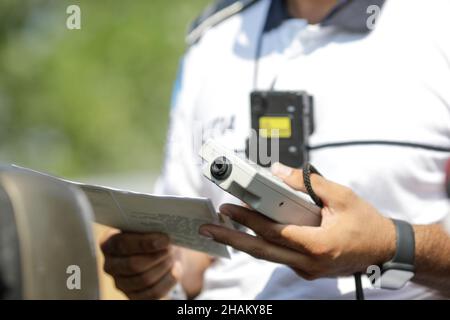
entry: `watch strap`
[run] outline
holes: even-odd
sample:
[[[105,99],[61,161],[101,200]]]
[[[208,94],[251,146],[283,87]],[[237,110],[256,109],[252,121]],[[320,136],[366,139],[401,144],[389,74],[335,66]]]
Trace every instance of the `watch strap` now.
[[[400,289],[414,276],[415,266],[415,238],[413,226],[405,221],[392,219],[396,229],[396,251],[393,258],[382,265],[381,270],[382,273],[380,278],[375,283],[384,289]]]
[[[392,219],[394,223],[396,230],[396,252],[394,256],[389,262],[410,265],[414,266],[415,260],[415,237],[413,228],[411,224],[407,222],[402,220]]]

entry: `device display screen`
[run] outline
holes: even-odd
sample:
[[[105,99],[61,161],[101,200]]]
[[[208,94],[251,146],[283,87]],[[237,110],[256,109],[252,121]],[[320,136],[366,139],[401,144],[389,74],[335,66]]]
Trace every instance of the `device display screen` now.
[[[261,137],[266,138],[289,138],[292,136],[291,119],[290,117],[282,116],[264,116],[259,118],[259,133]]]

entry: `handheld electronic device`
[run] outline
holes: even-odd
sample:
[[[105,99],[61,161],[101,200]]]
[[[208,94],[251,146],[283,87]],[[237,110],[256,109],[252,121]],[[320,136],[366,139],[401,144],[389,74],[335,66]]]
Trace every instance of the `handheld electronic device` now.
[[[250,96],[251,104],[251,120],[252,134],[247,144],[246,154],[249,159],[264,167],[268,167],[275,162],[280,160],[285,164],[292,167],[299,168],[303,166],[308,160],[308,140],[314,129],[313,114],[313,97],[309,95],[304,91],[253,91]],[[273,143],[275,141],[276,151]],[[275,159],[278,155],[279,159]]]
[[[200,155],[206,162],[203,171],[204,176],[224,190],[238,198],[247,204],[255,210],[280,223],[289,224],[315,226],[320,225],[321,219],[320,208],[312,202],[308,195],[294,190],[288,186],[278,178],[272,175],[267,169],[260,167],[255,163],[240,157],[233,152],[222,146],[213,140],[209,140],[202,147]]]

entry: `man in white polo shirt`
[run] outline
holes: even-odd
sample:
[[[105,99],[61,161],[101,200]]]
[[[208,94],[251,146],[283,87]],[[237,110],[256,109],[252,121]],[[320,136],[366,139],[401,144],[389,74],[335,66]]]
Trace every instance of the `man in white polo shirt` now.
[[[358,196],[369,202],[384,216],[403,220],[413,224],[431,224],[440,222],[449,211],[442,185],[444,178],[444,164],[450,153],[450,43],[448,39],[450,3],[445,0],[426,1],[422,0],[355,1],[317,0],[261,0],[257,1],[221,1],[200,19],[189,35],[191,45],[183,59],[174,93],[166,161],[158,187],[160,193],[210,197],[217,206],[225,202],[240,203],[202,177],[198,155],[199,139],[215,138],[239,152],[243,152],[250,128],[249,94],[254,90],[306,90],[315,97],[315,130],[310,139],[310,159],[328,179],[351,188]],[[117,285],[131,298],[161,298],[179,282],[189,298],[210,299],[262,298],[285,299],[353,298],[355,289],[352,277],[324,278],[308,282],[286,266],[255,259],[239,251],[234,251],[231,260],[213,259],[203,254],[172,247],[165,236],[117,234],[110,237],[103,245],[106,261],[105,269],[114,276]],[[364,278],[363,284],[367,298],[393,298],[410,299],[438,297],[432,289],[409,282],[403,289],[392,291],[372,288],[368,280]],[[378,8],[383,8],[375,26],[374,18]]]

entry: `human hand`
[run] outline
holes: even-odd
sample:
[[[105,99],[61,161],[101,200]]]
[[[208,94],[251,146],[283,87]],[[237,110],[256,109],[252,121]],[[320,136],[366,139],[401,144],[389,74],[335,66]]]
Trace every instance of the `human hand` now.
[[[160,233],[149,233],[145,234],[131,233],[118,233],[110,234],[101,242],[101,248],[105,257],[104,270],[113,277],[117,288],[124,292],[131,299],[159,299],[164,297],[175,285],[180,280],[182,272],[181,264],[179,261],[179,249],[170,244],[170,240],[168,236]]]
[[[353,191],[348,188],[327,180],[321,176],[313,174],[311,178],[312,187],[324,204],[322,211],[322,224],[318,227],[279,224],[252,210],[239,206],[228,204],[221,206],[220,211],[237,222],[248,227],[256,233],[257,237],[241,232],[214,225],[205,225],[200,228],[200,234],[211,237],[216,241],[226,244],[245,252],[255,257],[287,265],[303,278],[311,280],[323,277],[345,276],[358,272],[366,272],[367,266],[380,264],[391,259],[395,251],[395,227],[391,220],[383,216],[371,205],[356,195]],[[279,177],[287,184],[297,190],[306,192],[303,182],[303,171],[276,164],[272,169],[273,174]]]

